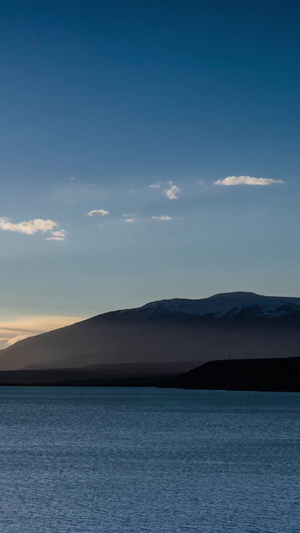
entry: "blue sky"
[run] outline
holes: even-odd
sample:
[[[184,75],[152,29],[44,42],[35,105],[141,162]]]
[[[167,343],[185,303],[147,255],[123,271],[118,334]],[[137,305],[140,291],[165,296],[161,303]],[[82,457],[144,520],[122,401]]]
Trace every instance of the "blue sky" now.
[[[28,2],[2,2],[0,9],[1,114],[0,133],[0,235],[2,280],[0,296],[0,336],[4,347],[7,338],[40,331],[112,309],[137,306],[154,299],[177,297],[203,297],[222,291],[249,290],[265,294],[299,296],[300,253],[298,244],[299,212],[299,6],[294,2],[202,2],[58,1]]]

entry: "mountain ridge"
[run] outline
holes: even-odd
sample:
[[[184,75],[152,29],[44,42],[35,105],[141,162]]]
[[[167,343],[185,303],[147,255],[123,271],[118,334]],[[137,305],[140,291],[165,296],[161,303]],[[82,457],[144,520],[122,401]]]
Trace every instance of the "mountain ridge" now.
[[[19,370],[27,368],[49,369],[62,368],[82,368],[93,365],[111,364],[117,366],[122,364],[161,363],[185,363],[189,361],[192,368],[207,361],[227,358],[231,352],[236,357],[246,358],[282,357],[299,355],[300,337],[300,298],[288,297],[264,296],[249,292],[238,291],[231,293],[219,293],[208,298],[196,299],[175,298],[150,302],[140,307],[104,313],[62,328],[25,339],[0,352],[0,370]]]
[[[237,291],[229,293],[220,293],[207,298],[197,299],[176,298],[172,299],[166,299],[154,301],[137,308],[120,311],[122,313],[132,313],[130,312],[141,313],[148,312],[150,315],[156,312],[174,314],[178,313],[198,316],[202,316],[206,314],[214,314],[220,316],[234,310],[237,312],[243,309],[260,308],[262,317],[265,313],[265,315],[275,316],[275,313],[282,315],[286,312],[294,310],[300,312],[300,298],[294,297],[262,296],[252,292]]]

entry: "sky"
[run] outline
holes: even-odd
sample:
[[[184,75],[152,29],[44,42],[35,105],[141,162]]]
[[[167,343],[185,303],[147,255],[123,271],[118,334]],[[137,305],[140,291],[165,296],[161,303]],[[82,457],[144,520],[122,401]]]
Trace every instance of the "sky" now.
[[[26,336],[58,327],[107,311],[138,306],[153,300],[178,297],[201,298],[220,292],[243,290],[269,295],[300,296],[299,205],[299,99],[300,5],[292,1],[237,2],[233,1],[105,1],[2,1],[0,8],[0,63],[1,67],[0,104],[0,248],[1,252],[0,319],[0,349]]]

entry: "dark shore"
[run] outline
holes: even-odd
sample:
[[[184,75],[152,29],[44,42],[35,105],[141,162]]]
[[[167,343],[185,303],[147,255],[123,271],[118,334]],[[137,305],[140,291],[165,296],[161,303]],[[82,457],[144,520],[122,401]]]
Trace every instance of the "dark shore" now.
[[[164,387],[189,389],[247,391],[263,391],[300,392],[300,357],[289,357],[291,358],[232,360],[212,361],[174,378],[164,385]]]
[[[117,370],[96,368],[82,369],[34,370],[0,371],[0,386],[90,386],[101,387],[105,386],[144,387],[155,387],[210,390],[300,392],[300,357],[289,357],[291,358],[233,360],[211,361],[185,373],[169,373],[162,368],[146,372],[141,372],[141,367],[131,366],[130,370],[124,368]]]
[[[111,386],[138,387],[156,387],[161,386],[174,378],[174,374],[161,372],[146,374],[135,373],[131,374],[115,372],[115,376],[106,372],[88,371],[84,369],[62,369],[54,370],[50,370],[30,370],[4,371],[0,372],[0,386],[90,386],[101,387],[106,386],[113,387]]]

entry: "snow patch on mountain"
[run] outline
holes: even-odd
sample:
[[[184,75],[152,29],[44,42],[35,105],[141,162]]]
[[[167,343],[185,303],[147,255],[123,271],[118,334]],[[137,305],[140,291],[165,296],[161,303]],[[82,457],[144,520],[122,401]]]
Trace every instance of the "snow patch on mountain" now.
[[[245,292],[235,292],[218,294],[208,298],[200,299],[183,299],[177,298],[169,300],[154,301],[136,309],[122,311],[122,313],[130,313],[139,316],[147,317],[156,316],[201,316],[210,315],[215,319],[234,317],[241,314],[256,317],[263,316],[270,317],[283,317],[295,313],[300,313],[300,298],[264,296],[253,293]]]

